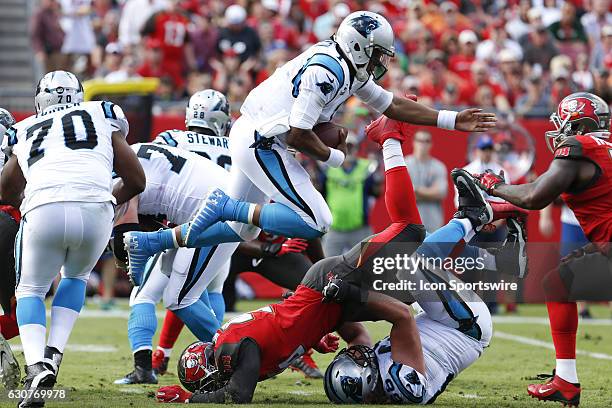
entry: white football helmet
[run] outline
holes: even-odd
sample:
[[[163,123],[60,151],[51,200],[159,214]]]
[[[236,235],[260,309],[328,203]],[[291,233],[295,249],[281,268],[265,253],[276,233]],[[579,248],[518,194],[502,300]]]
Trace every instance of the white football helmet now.
[[[229,105],[225,96],[220,92],[210,89],[200,91],[191,96],[186,111],[186,124],[187,128],[196,127],[212,130],[216,136],[228,136],[230,127],[231,120],[229,114]]]
[[[0,108],[0,141],[2,140],[2,136],[5,134],[6,130],[15,124],[16,122],[14,118],[11,113],[7,110],[2,108]]]
[[[339,45],[350,61],[356,71],[356,76],[359,81],[366,81],[371,74],[376,81],[386,73],[389,60],[394,56],[394,36],[392,28],[388,21],[382,15],[367,11],[359,11],[350,14],[342,21],[334,37],[335,42]]]
[[[48,107],[54,105],[59,104],[78,103],[83,102],[84,94],[83,87],[80,81],[73,73],[65,71],[52,71],[42,77],[37,86],[35,97],[35,104],[36,112],[39,113]]]
[[[349,403],[353,404],[358,403],[370,402],[374,400],[377,390],[377,386],[379,382],[379,372],[378,361],[372,348],[362,345],[356,345],[340,351],[327,368],[324,378],[324,389],[326,394],[330,401],[340,404],[345,403]]]

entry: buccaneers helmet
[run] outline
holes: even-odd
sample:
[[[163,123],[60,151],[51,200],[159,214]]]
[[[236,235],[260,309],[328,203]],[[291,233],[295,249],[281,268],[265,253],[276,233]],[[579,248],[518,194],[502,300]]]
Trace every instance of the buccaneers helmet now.
[[[565,97],[558,106],[557,111],[552,114],[550,119],[557,130],[546,132],[546,139],[549,150],[554,151],[559,144],[568,137],[572,136],[589,134],[604,139],[609,139],[610,133],[610,122],[611,118],[609,105],[600,97],[588,92],[578,92]]]
[[[212,343],[198,341],[188,346],[182,353],[178,361],[177,373],[181,384],[188,390],[193,392],[200,390],[213,390],[213,386],[215,382],[215,374],[217,370],[214,364],[213,350]]]

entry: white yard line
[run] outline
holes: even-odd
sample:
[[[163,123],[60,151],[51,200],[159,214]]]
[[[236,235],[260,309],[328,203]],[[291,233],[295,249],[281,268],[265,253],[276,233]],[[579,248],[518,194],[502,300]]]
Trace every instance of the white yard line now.
[[[554,346],[552,343],[548,342],[527,337],[521,336],[499,331],[494,330],[494,337],[500,338],[506,340],[517,342],[523,344],[554,350]],[[582,355],[602,360],[612,360],[612,356],[604,353],[591,352],[577,349],[576,352],[577,355]]]
[[[111,345],[97,344],[69,344],[65,347],[67,351],[76,352],[82,352],[105,353],[110,353],[118,351],[117,347]],[[21,344],[10,345],[13,351],[23,351],[23,348]]]

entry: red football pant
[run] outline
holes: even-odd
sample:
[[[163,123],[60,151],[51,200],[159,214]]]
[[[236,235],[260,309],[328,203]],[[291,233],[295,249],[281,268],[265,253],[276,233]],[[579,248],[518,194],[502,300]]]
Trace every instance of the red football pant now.
[[[179,318],[171,311],[167,310],[160,335],[159,343],[159,347],[166,349],[172,349],[174,346],[179,336],[184,325],[183,321]]]
[[[577,304],[574,302],[546,302],[547,306],[552,336],[557,359],[576,359],[576,336],[578,325],[578,317]]]

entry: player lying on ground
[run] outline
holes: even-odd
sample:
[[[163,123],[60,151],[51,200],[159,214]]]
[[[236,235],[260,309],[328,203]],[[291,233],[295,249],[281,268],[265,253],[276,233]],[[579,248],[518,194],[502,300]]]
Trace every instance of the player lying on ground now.
[[[4,151],[11,156],[3,168],[1,182],[2,200],[20,208],[23,217],[17,239],[17,319],[27,367],[24,388],[29,391],[54,387],[65,345],[84,302],[86,285],[91,270],[102,254],[110,238],[113,222],[113,204],[122,204],[141,192],[145,185],[145,176],[136,156],[125,140],[129,127],[121,108],[109,102],[83,102],[83,87],[74,74],[63,71],[55,71],[45,75],[38,83],[35,100],[37,114],[18,123],[8,130],[4,142]],[[52,303],[49,337],[45,342],[46,326],[45,295],[61,269],[62,276]],[[45,403],[35,392],[22,399],[19,406],[41,406]],[[112,170],[122,179],[112,188]]]
[[[223,320],[223,309],[213,310],[206,289],[216,276],[222,272],[239,243],[226,243],[203,248],[181,248],[163,253],[134,289],[130,304],[131,312],[128,322],[128,335],[135,362],[134,371],[114,383],[121,384],[146,383],[158,383],[151,366],[152,340],[156,330],[157,320],[154,306],[163,298],[165,307],[175,313],[200,341],[210,341]],[[115,253],[118,258],[127,261],[127,255],[123,249],[122,233],[140,228],[139,220],[147,217],[160,217],[171,224],[180,224],[188,221],[197,211],[207,191],[222,186],[228,176],[228,172],[210,160],[191,152],[174,147],[150,143],[131,145],[143,168],[147,179],[145,190],[130,201],[125,213],[115,229]],[[119,208],[117,212],[123,212],[124,208]]]
[[[132,234],[127,241],[131,247],[130,255],[139,253],[130,264],[132,274],[141,275],[148,256],[184,243],[191,247],[203,246],[221,242],[251,240],[260,232],[248,224],[256,225],[268,232],[289,237],[312,238],[322,237],[331,223],[331,213],[323,197],[313,186],[308,173],[288,150],[290,146],[305,154],[330,166],[340,167],[344,159],[346,146],[344,139],[337,147],[329,148],[312,131],[314,124],[330,121],[334,113],[351,95],[355,95],[376,112],[397,120],[422,125],[473,132],[485,131],[495,126],[495,115],[470,108],[460,112],[438,111],[408,99],[394,96],[376,83],[386,72],[386,63],[394,54],[394,37],[392,27],[384,17],[368,11],[358,11],[345,18],[332,39],[318,43],[275,71],[273,75],[250,92],[241,108],[241,116],[233,125],[230,134],[230,146],[233,165],[228,190],[213,193],[192,222],[186,225],[178,239],[167,232],[157,237]],[[260,206],[272,198],[275,204]],[[238,223],[225,223],[216,221],[238,221]]]
[[[285,301],[236,318],[225,325],[208,346],[200,344],[187,349],[180,361],[182,382],[197,392],[192,394],[183,390],[178,386],[162,387],[158,393],[158,400],[170,402],[250,402],[258,380],[262,380],[285,369],[292,360],[311,347],[329,350],[337,339],[325,335],[347,321],[370,320],[387,320],[394,324],[391,335],[404,339],[393,342],[399,351],[391,353],[399,362],[415,369],[417,379],[426,381],[425,359],[421,347],[418,329],[407,305],[388,296],[370,291],[360,285],[368,257],[379,255],[381,251],[368,250],[376,247],[375,243],[401,242],[410,248],[425,235],[416,208],[413,189],[403,158],[400,141],[405,138],[397,124],[383,118],[376,126],[369,128],[368,136],[383,145],[386,183],[385,197],[392,224],[383,232],[356,246],[345,255],[328,258],[313,265],[294,294]],[[431,310],[432,317],[447,330],[451,328],[467,339],[460,363],[443,369],[449,370],[444,379],[473,362],[488,343],[491,333],[490,315],[482,302],[469,303],[463,300],[463,294],[449,293],[450,299],[439,299],[431,304],[438,307]],[[469,189],[459,180],[460,202],[462,206],[456,216],[462,219],[451,222],[439,235],[432,235],[433,240],[450,241],[450,245],[422,245],[423,256],[436,255],[445,256],[443,248],[453,247],[457,242],[494,218],[492,209],[478,189]],[[445,385],[436,376],[426,394],[422,386],[419,394],[422,401],[428,400]],[[457,314],[447,314],[442,301],[460,303]],[[481,255],[480,249],[465,246],[464,254]],[[520,228],[514,232],[514,242],[521,240],[524,236]],[[495,269],[496,256],[488,256],[489,269]],[[517,261],[524,256],[523,252],[512,249]],[[325,295],[334,302],[323,302]],[[469,346],[475,351],[466,353]],[[362,293],[367,293],[367,299],[362,298]]]
[[[588,239],[592,243],[565,259],[558,268],[547,275],[543,283],[546,296],[552,336],[556,354],[556,366],[551,380],[544,384],[533,384],[528,387],[528,393],[533,397],[543,400],[559,401],[565,404],[579,405],[581,391],[576,369],[576,335],[578,323],[578,314],[575,300],[612,300],[612,271],[610,267],[610,242],[612,238],[612,161],[610,137],[610,110],[608,104],[596,95],[581,92],[572,94],[563,99],[556,112],[550,116],[557,130],[546,133],[547,143],[555,155],[548,170],[531,183],[520,185],[508,185],[504,183],[503,176],[487,173],[477,176],[476,180],[487,193],[504,199],[520,207],[528,209],[542,209],[560,196],[574,213]]]
[[[0,201],[0,257],[3,261],[0,264],[0,303],[4,314],[0,316],[0,383],[7,389],[13,389],[17,387],[21,376],[19,365],[13,354],[10,346],[6,340],[13,338],[19,334],[16,316],[14,291],[15,287],[15,269],[14,246],[20,218],[20,212],[14,207]],[[0,144],[1,146],[6,131],[15,124],[15,120],[9,111],[0,108]],[[4,164],[5,155],[0,150],[0,170]]]
[[[272,236],[262,232],[257,240],[241,243],[231,258],[228,279],[225,280],[226,275],[219,274],[207,289],[212,304],[212,294],[222,290],[225,297],[228,286],[234,285],[236,276],[241,273],[248,271],[258,273],[275,284],[294,291],[312,264],[305,252],[308,242],[298,238],[288,239],[284,237]],[[166,374],[171,353],[183,327],[182,321],[171,312],[167,310],[160,333],[159,344],[152,356],[152,366],[156,374]],[[306,354],[295,360],[289,368],[301,371],[308,378],[324,378],[311,356],[313,350],[309,350]],[[226,296],[225,305],[233,307],[233,298],[229,299],[229,304]],[[367,336],[367,331],[363,329],[362,336]],[[216,308],[215,315],[220,316]],[[364,341],[362,337],[359,341]]]

